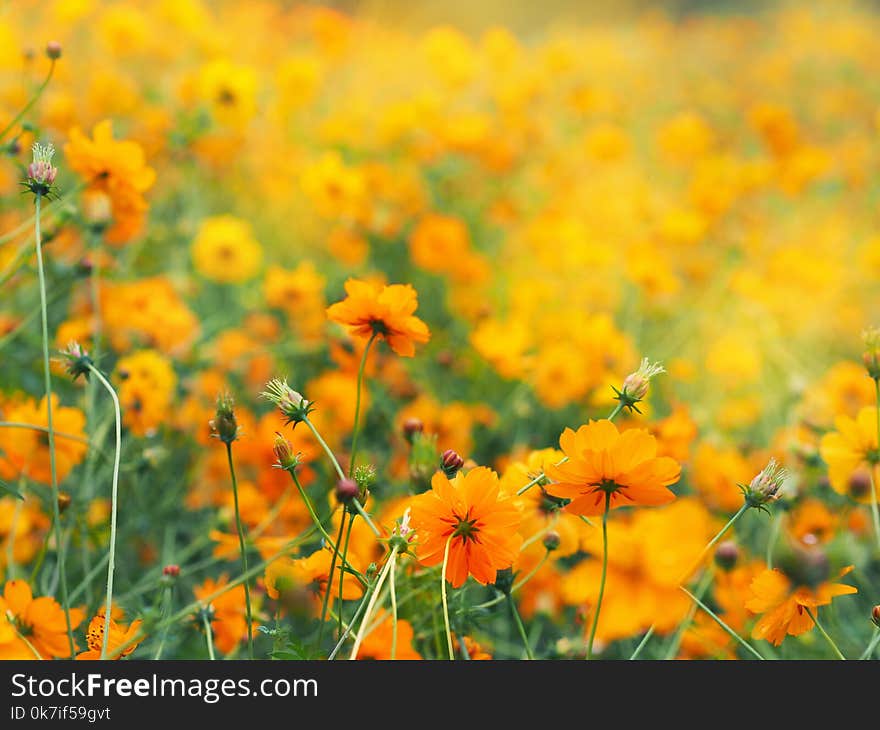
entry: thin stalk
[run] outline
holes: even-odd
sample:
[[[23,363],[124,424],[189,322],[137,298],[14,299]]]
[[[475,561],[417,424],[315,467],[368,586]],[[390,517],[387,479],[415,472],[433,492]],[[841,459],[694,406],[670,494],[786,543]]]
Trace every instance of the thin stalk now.
[[[447,641],[448,655],[450,661],[454,661],[454,652],[451,634],[448,609],[446,583],[446,572],[448,564],[449,552],[451,541],[454,535],[451,534],[445,543],[444,555],[441,573],[441,595],[446,636]]]
[[[227,458],[233,487],[234,507],[243,568],[245,575],[248,571],[248,561],[244,530],[240,515],[237,482],[232,455],[231,441],[225,442],[227,454]],[[244,584],[248,637],[249,659],[254,660],[254,649],[253,632],[252,611],[249,585],[249,581],[245,579]]]
[[[860,660],[867,660],[871,658],[880,640],[880,628],[876,628],[868,646],[860,657]]]
[[[759,660],[766,659],[732,629],[718,616],[695,596],[688,591],[684,586],[679,587],[725,631]]]
[[[339,640],[334,648],[328,656],[328,661],[332,660],[335,658],[345,641],[349,636],[353,627],[361,616],[373,594],[375,586],[375,582],[368,586],[355,613],[342,636]]]
[[[696,613],[697,605],[692,604],[688,613],[685,618],[679,626],[664,655],[664,659],[669,660],[673,659],[678,652],[684,635],[691,624]],[[700,581],[696,588],[695,595],[698,599],[702,599],[711,583],[713,577],[711,572],[707,570]]]
[[[534,658],[525,629],[515,603],[511,595],[507,594],[507,598],[512,615],[525,648],[526,654],[529,660],[534,660]]]
[[[342,540],[344,527],[348,513],[348,510],[344,510],[340,519],[340,526],[334,546],[333,553],[328,573],[328,577],[324,595],[317,644],[320,647],[326,619],[329,597],[332,591],[334,571],[339,551],[338,547]]]
[[[101,659],[106,659],[109,642],[109,625],[111,620],[117,529],[118,497],[118,486],[121,451],[121,410],[117,394],[112,386],[103,375],[93,364],[89,363],[89,370],[109,393],[113,402],[115,418],[115,452],[112,477],[111,496],[111,520],[109,554],[106,591],[104,630],[101,654]]]
[[[43,426],[21,422],[16,422],[0,421],[0,428],[18,428],[37,431],[48,434],[50,429]],[[54,431],[54,436],[64,438],[86,444],[90,444],[89,439],[76,435],[58,431]]]
[[[172,590],[171,586],[165,586],[163,591],[162,606],[162,618],[166,615],[170,609],[171,605],[171,594]],[[167,637],[168,631],[168,627],[166,626],[161,630],[159,644],[152,660],[160,660]]]
[[[208,619],[208,610],[202,610],[202,619],[206,634],[207,646],[210,660],[215,660],[215,656],[213,644],[213,634],[210,620]]]
[[[353,432],[349,470],[349,477],[353,476],[356,460],[357,446],[358,438],[360,431],[360,416],[361,396],[363,376],[369,352],[372,345],[377,335],[377,332],[373,332],[368,340],[363,353],[359,367],[357,379],[356,404],[354,419],[354,428]]]
[[[381,533],[372,521],[358,500],[355,498],[352,499],[352,503],[358,513],[364,520],[376,537],[381,537]]]
[[[343,598],[345,571],[345,567],[351,534],[356,515],[352,514],[349,521],[342,553],[339,570],[339,593],[338,616],[338,634],[341,638],[343,631],[342,622],[343,624]]]
[[[363,640],[367,634],[367,628],[373,613],[384,582],[392,570],[397,553],[397,546],[392,551],[378,578],[369,603],[364,614],[358,633],[349,658],[351,660],[355,660]]]
[[[65,546],[62,537],[56,458],[55,439],[53,423],[51,374],[49,354],[48,311],[46,300],[46,284],[42,253],[41,220],[40,212],[42,195],[35,194],[35,235],[41,308],[42,337],[44,376],[47,410],[47,419],[53,510],[53,519],[60,580],[61,602],[64,614],[71,659],[76,654],[70,616],[70,607],[67,587]],[[5,134],[5,129],[0,138]]]
[[[50,66],[47,75],[42,83],[38,88],[34,95],[12,120],[8,124],[0,133],[0,141],[2,141],[5,137],[31,108],[40,97],[49,83],[53,75],[55,67],[56,59],[52,58],[50,61]]]
[[[396,561],[397,557],[396,548],[392,551],[391,559],[392,565],[390,569],[390,597],[392,609],[392,641],[390,659],[396,660],[396,654],[398,635],[398,609],[396,595],[395,577],[396,569]]]
[[[606,491],[605,498],[605,509],[603,513],[602,523],[603,543],[603,555],[602,568],[599,593],[588,641],[586,659],[588,660],[592,659],[593,645],[603,599],[607,575],[608,553],[607,526],[607,519],[610,506],[611,493]]]
[[[652,625],[645,634],[633,652],[629,659],[631,661],[636,660],[647,643],[653,635],[655,631],[655,626]]]
[[[345,479],[345,474],[336,457],[326,442],[317,430],[311,421],[306,416],[303,420],[323,449],[328,456],[336,471],[340,479]]]
[[[778,512],[774,517],[771,527],[770,533],[768,537],[765,560],[768,569],[773,569],[773,554],[781,526],[782,518],[782,513]]]
[[[818,611],[814,612],[807,606],[803,606],[806,612],[814,622],[816,626],[839,660],[845,660],[846,658],[842,653],[836,644],[818,620]]]

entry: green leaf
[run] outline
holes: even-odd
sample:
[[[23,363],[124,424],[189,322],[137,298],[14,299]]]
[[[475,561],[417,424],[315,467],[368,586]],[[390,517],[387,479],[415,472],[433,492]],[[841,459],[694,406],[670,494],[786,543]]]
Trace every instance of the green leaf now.
[[[6,493],[18,499],[23,500],[25,497],[14,488],[1,480],[0,481],[0,494]]]

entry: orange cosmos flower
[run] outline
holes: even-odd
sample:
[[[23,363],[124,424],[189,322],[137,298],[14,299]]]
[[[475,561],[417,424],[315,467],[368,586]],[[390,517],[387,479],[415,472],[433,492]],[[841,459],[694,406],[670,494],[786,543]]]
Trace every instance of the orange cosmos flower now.
[[[70,658],[66,620],[62,607],[51,597],[34,598],[30,586],[23,580],[11,580],[6,583],[3,595],[0,599],[0,613],[6,620],[0,627],[0,659],[34,659],[34,650],[44,659],[55,657]],[[75,628],[85,618],[81,609],[70,609],[71,628]]]
[[[796,584],[794,580],[778,569],[766,569],[754,578],[750,586],[751,597],[746,603],[746,608],[754,613],[763,614],[752,631],[753,638],[764,639],[778,646],[787,635],[797,636],[811,630],[814,625],[813,619],[808,615],[807,610],[830,604],[834,597],[858,593],[854,586],[838,583],[822,582],[814,586]],[[841,577],[852,570],[852,565],[839,572]]]
[[[130,643],[139,631],[142,624],[141,620],[135,620],[127,627],[118,623],[112,616],[117,613],[114,609],[111,614],[108,627],[109,635],[106,657],[110,659],[120,659],[129,655],[138,647],[139,641]],[[76,660],[100,660],[104,639],[105,607],[102,606],[91,620],[86,634],[88,650],[77,655]],[[116,652],[121,646],[126,646],[121,652]]]
[[[85,196],[87,217],[111,220],[112,224],[106,232],[106,240],[112,244],[123,244],[138,234],[142,226],[148,207],[143,195],[155,182],[155,171],[146,165],[143,148],[137,142],[113,140],[112,121],[104,120],[94,127],[92,139],[87,138],[78,127],[70,131],[70,142],[64,146],[64,153],[70,166],[84,178],[88,186]]]
[[[548,485],[547,490],[550,494],[573,500],[564,508],[570,512],[585,515],[601,515],[605,510],[606,494],[609,501],[609,508],[631,505],[663,505],[675,499],[675,495],[666,487],[680,479],[680,465],[671,457],[657,457],[657,443],[654,437],[643,429],[629,429],[621,434],[610,420],[600,420],[581,426],[576,432],[568,427],[560,437],[560,445],[568,460],[563,465],[547,465],[546,474],[557,483]]]
[[[453,587],[461,587],[470,574],[481,584],[493,584],[498,570],[511,567],[517,556],[521,538],[516,532],[522,518],[513,498],[501,496],[498,475],[487,467],[477,467],[465,474],[460,473],[451,481],[440,471],[432,477],[432,491],[416,496],[411,502],[413,527],[418,536],[418,554],[420,563],[430,566],[442,563],[447,543],[451,536],[446,577]]]
[[[247,637],[246,603],[244,585],[237,585],[211,600],[208,605],[211,612],[211,625],[214,642],[219,650],[225,654],[229,653],[242,641]],[[194,588],[195,597],[202,601],[225,587],[229,581],[228,576],[224,574],[216,581],[208,577],[201,585]],[[254,627],[259,625],[255,620]]]
[[[374,335],[387,341],[392,350],[400,356],[411,357],[415,354],[415,343],[426,343],[431,336],[427,325],[413,314],[417,307],[417,293],[411,285],[393,285],[381,287],[369,282],[350,279],[345,284],[347,298],[328,307],[327,314],[330,320],[345,325],[353,336],[368,338]]]
[[[270,563],[265,572],[265,581],[266,591],[271,599],[280,599],[288,608],[295,608],[306,603],[313,616],[321,616],[325,592],[327,590],[332,553],[328,550],[320,549],[306,558],[294,559],[283,557]],[[342,573],[342,600],[352,600],[362,597],[363,588],[356,578],[347,571],[339,570],[339,561],[337,560],[330,594],[327,600],[328,611],[332,609],[334,600],[338,598],[340,590],[339,581]],[[353,561],[351,555],[346,559],[353,567],[357,567]]]
[[[388,660],[392,659],[393,629],[393,622],[389,613],[383,611],[378,613],[373,622],[375,626],[366,635],[359,649],[358,659]],[[412,625],[404,619],[399,619],[397,623],[397,640],[394,660],[420,660],[423,656],[411,645],[415,634]]]

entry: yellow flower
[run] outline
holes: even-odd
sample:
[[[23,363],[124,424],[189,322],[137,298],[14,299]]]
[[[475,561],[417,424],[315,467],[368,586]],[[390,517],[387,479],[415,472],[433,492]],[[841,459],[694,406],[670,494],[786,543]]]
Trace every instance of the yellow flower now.
[[[261,246],[254,238],[250,224],[229,214],[206,218],[201,224],[192,246],[192,254],[196,270],[206,278],[221,283],[241,283],[250,279],[257,274],[261,264],[263,254]]]

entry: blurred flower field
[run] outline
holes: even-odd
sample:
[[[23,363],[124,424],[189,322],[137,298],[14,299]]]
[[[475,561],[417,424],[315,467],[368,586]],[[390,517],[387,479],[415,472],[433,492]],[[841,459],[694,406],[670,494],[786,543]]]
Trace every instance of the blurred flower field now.
[[[374,15],[309,4],[183,0],[14,0],[0,12],[0,659],[166,659],[871,659],[880,641],[880,521],[876,483],[880,458],[880,59],[875,51],[880,15],[860,3],[771,5],[750,14],[631,12],[624,19],[509,30],[502,21],[477,33],[448,24],[416,29]]]

